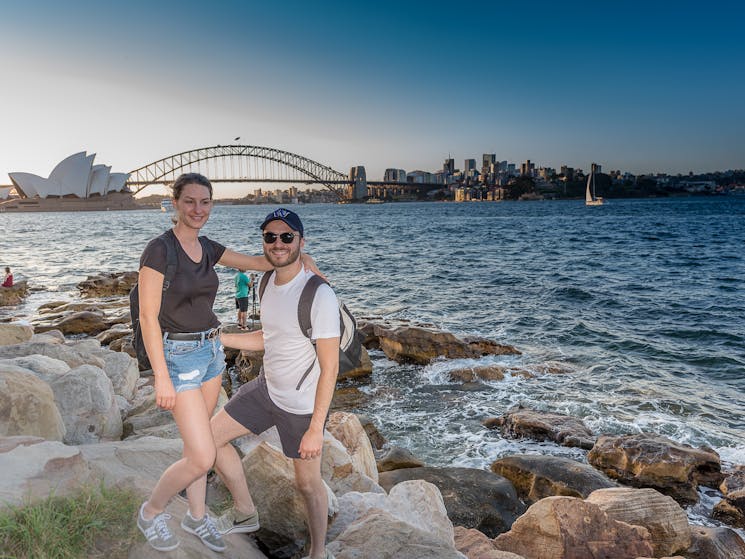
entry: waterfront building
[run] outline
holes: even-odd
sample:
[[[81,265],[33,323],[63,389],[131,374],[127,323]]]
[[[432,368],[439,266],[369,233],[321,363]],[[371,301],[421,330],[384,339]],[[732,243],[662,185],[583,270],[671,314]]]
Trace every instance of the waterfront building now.
[[[527,176],[531,177],[535,175],[535,164],[530,161],[531,160],[526,160],[525,163],[521,164],[520,169],[520,176]]]
[[[402,169],[389,168],[385,170],[384,177],[384,182],[406,182],[406,171]]]
[[[476,160],[474,159],[465,159],[464,164],[463,174],[466,176],[469,176],[470,172],[476,170]]]
[[[424,183],[436,183],[435,176],[431,173],[420,170],[416,170],[407,174],[406,182],[415,183],[421,184]]]

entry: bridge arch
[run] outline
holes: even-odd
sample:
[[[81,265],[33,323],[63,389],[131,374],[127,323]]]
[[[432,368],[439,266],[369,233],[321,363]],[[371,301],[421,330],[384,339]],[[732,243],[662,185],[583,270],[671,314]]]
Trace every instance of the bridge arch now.
[[[300,155],[274,148],[245,145],[219,145],[186,151],[166,157],[131,171],[127,183],[135,194],[154,184],[170,184],[183,172],[199,172],[209,177],[212,182],[266,182],[321,184],[342,198],[347,196],[347,185],[351,184],[349,177],[327,166]]]

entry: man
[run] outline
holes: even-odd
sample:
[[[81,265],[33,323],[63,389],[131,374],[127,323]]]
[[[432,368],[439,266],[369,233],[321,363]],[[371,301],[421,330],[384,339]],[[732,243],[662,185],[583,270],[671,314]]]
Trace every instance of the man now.
[[[240,349],[265,351],[263,370],[258,378],[244,385],[212,420],[212,429],[217,451],[215,468],[233,495],[234,507],[216,521],[220,533],[251,532],[259,529],[258,515],[250,495],[239,456],[229,442],[250,432],[258,434],[273,426],[277,426],[284,454],[293,460],[297,488],[306,505],[310,535],[310,559],[334,559],[325,548],[328,511],[327,494],[321,476],[321,457],[324,427],[338,374],[340,329],[338,302],[332,289],[324,284],[317,289],[311,312],[312,336],[316,346],[301,332],[297,317],[300,294],[312,273],[304,268],[299,258],[304,242],[302,221],[293,211],[279,209],[267,216],[262,225],[264,254],[274,268],[261,299],[262,330],[250,333],[222,334],[223,345]]]
[[[243,269],[239,269],[234,279],[235,289],[235,301],[237,312],[237,321],[240,329],[246,329],[246,320],[248,304],[248,298],[250,287],[250,282]]]

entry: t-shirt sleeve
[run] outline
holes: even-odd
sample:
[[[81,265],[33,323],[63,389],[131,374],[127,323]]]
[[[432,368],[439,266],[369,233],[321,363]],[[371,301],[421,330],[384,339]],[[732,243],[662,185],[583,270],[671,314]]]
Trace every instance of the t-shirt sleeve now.
[[[214,261],[211,263],[213,267],[220,259],[224,253],[226,249],[226,247],[217,242],[207,238],[207,242],[211,244],[212,252],[214,256]]]
[[[339,306],[337,298],[333,290],[326,283],[318,287],[311,310],[312,339],[318,339],[340,337],[340,329]]]
[[[164,274],[167,266],[166,249],[164,241],[159,238],[155,238],[148,243],[143,252],[140,259],[140,268],[147,267]]]

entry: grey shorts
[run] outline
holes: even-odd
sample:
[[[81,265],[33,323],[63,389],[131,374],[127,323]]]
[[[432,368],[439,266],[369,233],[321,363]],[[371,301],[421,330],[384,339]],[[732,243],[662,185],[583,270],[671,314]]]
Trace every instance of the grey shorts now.
[[[233,395],[224,408],[228,415],[254,434],[260,434],[273,426],[277,427],[282,446],[283,452],[287,458],[300,459],[299,448],[303,436],[309,427],[313,414],[293,414],[278,407],[270,398],[266,384],[265,376],[261,375],[240,387],[237,393]]]

